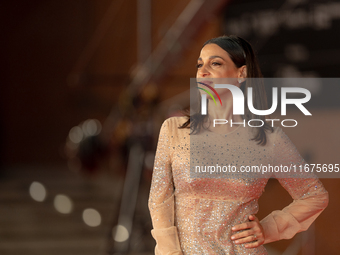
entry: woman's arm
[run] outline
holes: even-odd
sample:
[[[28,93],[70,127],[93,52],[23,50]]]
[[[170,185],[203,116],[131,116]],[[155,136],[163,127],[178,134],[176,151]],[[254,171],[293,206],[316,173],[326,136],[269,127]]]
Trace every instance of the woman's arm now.
[[[263,226],[265,238],[265,244],[271,242],[283,239],[290,239],[297,233],[307,230],[314,221],[327,206],[328,204],[328,194],[321,182],[317,179],[279,179],[280,182],[285,189],[290,193],[294,200],[293,202],[282,210],[277,210],[272,212],[261,221],[261,225]]]
[[[168,118],[162,125],[160,132],[155,158],[152,180],[148,204],[151,216],[153,226],[152,235],[156,241],[155,254],[160,255],[166,254],[180,255],[182,254],[177,232],[177,228],[174,224],[174,188],[171,164],[170,145],[170,137],[169,133],[170,129],[170,122]]]
[[[271,213],[261,221],[261,225],[263,226],[265,238],[265,243],[267,243],[283,239],[291,239],[296,233],[307,230],[312,223],[328,205],[328,193],[323,186],[319,179],[313,173],[278,173],[275,176],[284,188],[287,190],[294,200],[291,204],[281,210],[276,210]],[[295,146],[281,129],[275,130],[275,134],[273,162],[274,165],[281,165],[289,167],[292,165],[304,165],[305,162],[298,152]]]

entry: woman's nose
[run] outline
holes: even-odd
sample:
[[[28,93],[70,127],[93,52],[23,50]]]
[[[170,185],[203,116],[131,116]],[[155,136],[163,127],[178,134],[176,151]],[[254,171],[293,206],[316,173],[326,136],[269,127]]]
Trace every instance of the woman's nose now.
[[[210,73],[205,67],[206,66],[202,66],[199,70],[198,69],[197,76],[201,78],[205,77],[207,77],[211,74]]]

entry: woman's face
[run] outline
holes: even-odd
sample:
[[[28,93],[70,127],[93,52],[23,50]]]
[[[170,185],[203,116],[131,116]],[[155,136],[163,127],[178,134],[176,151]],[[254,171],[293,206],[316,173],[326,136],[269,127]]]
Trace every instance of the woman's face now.
[[[196,78],[206,78],[199,80],[203,80],[211,78],[237,78],[241,77],[242,70],[245,66],[237,68],[234,63],[230,58],[228,53],[216,44],[206,44],[202,49],[199,56],[197,64],[197,71]]]

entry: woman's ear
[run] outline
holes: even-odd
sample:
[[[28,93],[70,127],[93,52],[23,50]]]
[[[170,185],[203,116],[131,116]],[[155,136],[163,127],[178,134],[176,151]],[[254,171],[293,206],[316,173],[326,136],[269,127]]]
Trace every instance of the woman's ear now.
[[[238,82],[240,83],[244,82],[247,77],[247,70],[246,65],[244,65],[240,67],[239,70]]]
[[[242,76],[243,78],[247,78],[247,69],[246,65],[245,65],[241,67],[242,69]]]

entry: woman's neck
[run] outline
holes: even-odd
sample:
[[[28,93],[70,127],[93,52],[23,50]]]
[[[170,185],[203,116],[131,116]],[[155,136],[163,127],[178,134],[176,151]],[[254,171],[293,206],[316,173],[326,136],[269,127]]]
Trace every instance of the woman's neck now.
[[[210,124],[210,130],[217,133],[228,133],[234,130],[235,129],[244,121],[240,115],[233,115],[233,100],[231,94],[229,94],[229,96],[222,98],[222,105],[218,104],[215,104],[213,100],[209,99],[208,100],[208,117]],[[214,119],[215,121],[215,128],[214,125]],[[239,123],[237,124],[231,124],[233,123]],[[218,119],[221,121],[216,121]]]

